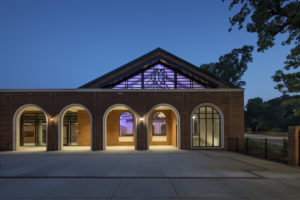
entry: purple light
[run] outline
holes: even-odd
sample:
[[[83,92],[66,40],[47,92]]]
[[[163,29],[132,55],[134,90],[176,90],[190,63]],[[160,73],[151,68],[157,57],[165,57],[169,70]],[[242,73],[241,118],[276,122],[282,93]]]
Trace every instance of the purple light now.
[[[125,112],[120,115],[120,131],[119,135],[122,136],[133,136],[133,118],[131,114],[132,113],[126,112]]]
[[[144,89],[176,89],[175,86],[175,72],[172,70],[160,64],[159,64],[143,72],[144,74]],[[142,74],[140,73],[128,79],[113,87],[113,89],[142,89]],[[191,80],[184,76],[177,73],[177,88],[180,89],[204,89],[204,86],[201,85],[196,82]]]

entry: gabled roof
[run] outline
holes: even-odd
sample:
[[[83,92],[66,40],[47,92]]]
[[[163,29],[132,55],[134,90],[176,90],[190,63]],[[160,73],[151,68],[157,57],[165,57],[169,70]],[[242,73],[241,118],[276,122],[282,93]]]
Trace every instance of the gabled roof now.
[[[143,71],[157,64],[161,64],[172,69],[185,76],[199,83],[208,88],[236,88],[236,86],[225,82],[219,79],[212,74],[207,72],[192,64],[164,50],[160,48],[154,50],[116,69],[93,80],[79,87],[80,88],[111,88],[115,85]]]

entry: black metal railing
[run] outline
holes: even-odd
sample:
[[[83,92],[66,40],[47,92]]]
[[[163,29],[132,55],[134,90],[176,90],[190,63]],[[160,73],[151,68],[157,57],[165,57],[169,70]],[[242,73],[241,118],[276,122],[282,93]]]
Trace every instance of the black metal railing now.
[[[250,155],[281,162],[288,162],[288,140],[286,139],[265,139],[251,138],[247,138],[229,137],[228,140],[228,150],[231,151],[238,152]]]

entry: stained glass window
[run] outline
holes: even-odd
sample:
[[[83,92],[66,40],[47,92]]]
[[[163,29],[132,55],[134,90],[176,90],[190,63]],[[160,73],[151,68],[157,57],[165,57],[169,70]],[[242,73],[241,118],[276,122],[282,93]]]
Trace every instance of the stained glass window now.
[[[166,134],[166,117],[164,113],[162,112],[157,112],[153,115],[152,122],[152,135],[155,136],[165,136]]]
[[[113,87],[113,89],[192,89],[202,89],[205,87],[200,84],[164,66],[160,64],[158,64],[153,67],[124,81]]]
[[[119,136],[133,136],[133,118],[131,113],[127,112],[123,112],[120,116],[120,127]]]
[[[221,135],[221,121],[220,116],[218,112],[215,108],[208,106],[202,106],[195,110],[195,111],[192,116],[192,135],[193,139],[192,143],[193,147],[219,147],[221,144],[220,139],[221,141],[220,133]]]

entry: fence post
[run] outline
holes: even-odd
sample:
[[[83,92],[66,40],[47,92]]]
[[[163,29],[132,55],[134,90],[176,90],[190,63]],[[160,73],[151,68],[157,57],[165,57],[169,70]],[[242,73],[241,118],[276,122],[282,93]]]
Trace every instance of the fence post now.
[[[238,152],[238,136],[236,139],[236,152]]]
[[[246,138],[246,146],[245,144],[246,150],[246,154],[248,154],[248,139],[250,138]]]
[[[287,144],[288,146],[288,144],[286,139],[283,139],[283,149],[285,159],[288,155],[287,156],[287,151],[286,151],[288,148]]]
[[[267,142],[267,138],[265,138],[264,148],[265,152],[265,158],[269,157],[268,156],[268,150],[267,145],[268,147]]]

